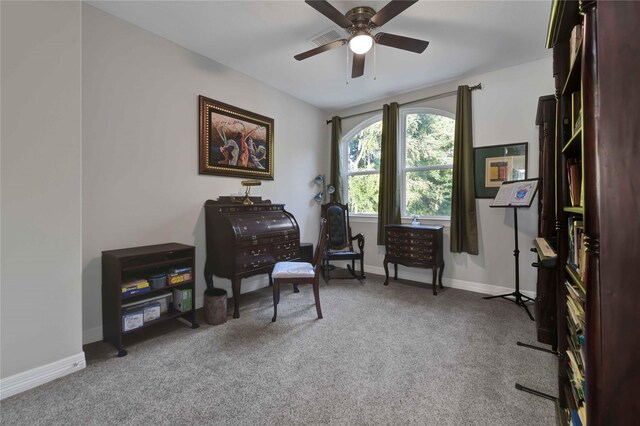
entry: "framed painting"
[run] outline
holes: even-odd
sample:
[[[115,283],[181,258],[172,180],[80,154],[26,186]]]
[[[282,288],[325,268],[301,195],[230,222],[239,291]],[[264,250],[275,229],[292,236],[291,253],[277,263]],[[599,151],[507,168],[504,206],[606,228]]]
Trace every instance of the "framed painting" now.
[[[273,152],[274,120],[270,118],[199,95],[200,134],[199,147],[199,174],[205,174],[269,180],[273,180]]]
[[[476,198],[494,198],[503,182],[511,181],[527,180],[528,149],[528,142],[481,147],[474,148],[474,164],[475,194]]]

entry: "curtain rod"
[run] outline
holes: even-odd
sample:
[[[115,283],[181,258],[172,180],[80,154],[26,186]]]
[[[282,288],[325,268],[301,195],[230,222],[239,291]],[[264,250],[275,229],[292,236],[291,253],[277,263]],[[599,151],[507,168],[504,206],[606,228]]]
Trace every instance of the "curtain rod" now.
[[[447,92],[436,95],[431,96],[399,104],[399,106],[404,106],[412,104],[429,100],[432,100],[452,95],[457,93],[457,89],[453,91]],[[357,113],[339,118],[346,119],[368,114],[375,112],[381,111],[381,107],[373,110]],[[477,85],[470,87],[470,90],[482,90],[482,83],[478,83]],[[329,124],[333,121],[327,119],[326,123]]]

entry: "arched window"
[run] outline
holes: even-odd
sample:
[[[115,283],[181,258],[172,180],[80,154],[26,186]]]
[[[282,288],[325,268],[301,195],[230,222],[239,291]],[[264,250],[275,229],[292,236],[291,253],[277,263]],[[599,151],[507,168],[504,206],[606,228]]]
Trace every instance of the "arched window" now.
[[[454,115],[446,112],[428,108],[407,108],[400,111],[401,124],[399,146],[399,174],[401,189],[401,210],[403,218],[416,215],[421,217],[450,218],[451,209],[452,169],[453,160]],[[377,115],[361,123],[343,137],[347,190],[347,197],[352,215],[377,215],[378,203],[381,143],[381,115]]]

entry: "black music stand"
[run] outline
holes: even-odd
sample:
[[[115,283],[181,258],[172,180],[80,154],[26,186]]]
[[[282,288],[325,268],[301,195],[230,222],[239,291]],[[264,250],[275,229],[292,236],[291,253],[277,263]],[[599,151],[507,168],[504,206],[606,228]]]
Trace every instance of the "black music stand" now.
[[[527,307],[526,303],[535,300],[520,292],[519,283],[519,260],[518,235],[517,208],[530,207],[537,190],[538,178],[515,181],[507,181],[503,182],[490,208],[513,208],[514,216],[515,250],[514,249],[515,265],[515,291],[511,293],[483,297],[483,299],[503,298],[525,309],[532,322],[534,318]]]

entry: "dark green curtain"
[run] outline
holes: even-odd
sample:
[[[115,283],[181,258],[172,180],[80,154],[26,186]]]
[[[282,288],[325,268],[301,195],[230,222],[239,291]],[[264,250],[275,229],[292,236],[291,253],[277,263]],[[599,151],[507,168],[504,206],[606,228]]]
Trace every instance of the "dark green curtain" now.
[[[400,212],[400,196],[398,182],[398,136],[399,114],[399,106],[396,102],[383,105],[383,110],[381,144],[381,155],[378,208],[378,232],[377,241],[378,245],[385,245],[385,225],[400,223],[401,219]]]
[[[466,252],[474,255],[478,255],[478,238],[474,181],[473,152],[472,123],[471,91],[468,85],[458,87],[455,125],[453,171],[452,205],[451,220],[450,250],[457,253]]]
[[[331,159],[329,184],[335,188],[335,191],[329,200],[338,202],[339,203],[343,203],[342,198],[343,190],[341,168],[342,160],[341,162],[340,145],[342,137],[342,133],[341,118],[337,116],[334,116],[331,121],[332,126],[331,133]]]

